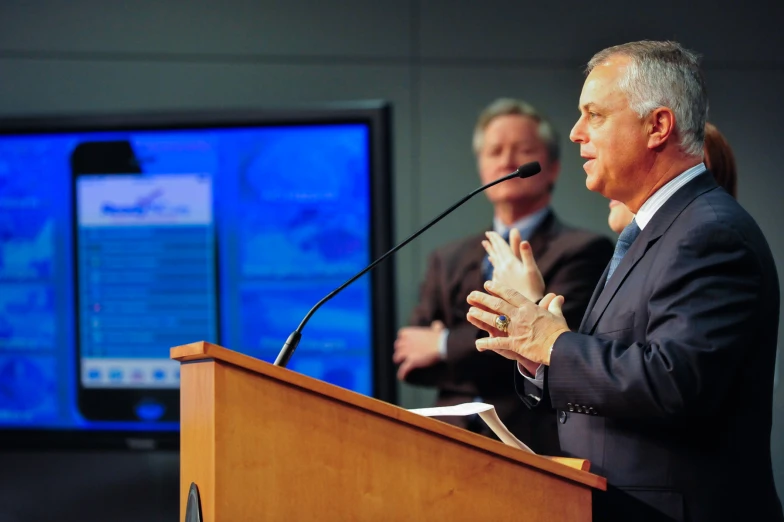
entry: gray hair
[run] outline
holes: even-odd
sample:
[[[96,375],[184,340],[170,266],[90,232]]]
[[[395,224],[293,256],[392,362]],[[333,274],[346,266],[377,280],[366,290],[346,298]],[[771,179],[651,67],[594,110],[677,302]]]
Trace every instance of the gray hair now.
[[[552,124],[531,105],[524,101],[511,98],[499,98],[494,101],[481,112],[474,130],[473,139],[473,147],[476,154],[480,153],[484,140],[484,132],[492,120],[500,116],[517,115],[529,118],[538,123],[538,135],[547,148],[549,161],[559,161],[560,154],[559,136]]]
[[[667,41],[638,41],[607,48],[595,54],[588,64],[586,74],[590,73],[595,67],[613,56],[624,56],[630,58],[631,62],[619,83],[619,88],[627,96],[630,106],[642,119],[658,107],[666,107],[672,110],[675,115],[675,131],[680,140],[681,149],[688,155],[703,155],[705,128],[708,111],[708,98],[704,79],[699,66],[699,56],[675,42]]]

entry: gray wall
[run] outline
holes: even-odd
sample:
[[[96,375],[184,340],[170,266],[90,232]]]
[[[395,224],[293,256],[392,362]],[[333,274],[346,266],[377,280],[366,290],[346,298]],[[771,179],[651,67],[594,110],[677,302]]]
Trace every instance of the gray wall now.
[[[779,27],[784,14],[783,3],[711,1],[634,6],[627,1],[613,0],[589,8],[577,1],[527,4],[510,0],[335,0],[331,2],[312,0],[225,0],[221,2],[149,0],[122,3],[93,0],[4,0],[0,5],[0,116],[160,109],[264,107],[278,104],[384,98],[394,103],[395,226],[399,240],[478,184],[469,142],[476,113],[495,96],[504,95],[523,97],[551,116],[565,137],[573,124],[582,80],[580,69],[594,51],[611,44],[640,39],[676,39],[703,54],[711,99],[711,120],[726,134],[736,153],[740,172],[740,200],[762,225],[783,274],[784,240],[774,226],[781,221],[784,180],[774,163],[783,112],[779,94],[784,92],[784,36]],[[55,502],[65,502],[57,511],[65,520],[176,520],[177,459],[173,454],[4,454],[0,455],[0,520],[46,520]],[[489,205],[478,197],[397,255],[398,317],[407,317],[414,302],[427,254],[435,247],[489,223]],[[586,190],[577,147],[564,140],[565,154],[554,206],[564,219],[607,234],[605,200]],[[776,387],[773,444],[775,469],[780,493],[784,491],[784,386]],[[403,386],[400,397],[404,407],[426,405],[433,393]]]

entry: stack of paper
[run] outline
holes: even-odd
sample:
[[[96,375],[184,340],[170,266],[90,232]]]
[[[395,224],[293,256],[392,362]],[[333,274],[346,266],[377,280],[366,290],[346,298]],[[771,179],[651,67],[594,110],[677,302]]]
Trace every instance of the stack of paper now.
[[[513,435],[501,421],[497,414],[493,405],[479,402],[472,402],[446,407],[422,408],[408,410],[414,413],[429,417],[448,416],[465,416],[478,414],[498,438],[503,442],[508,445],[519,448],[531,453],[534,453],[531,449]]]

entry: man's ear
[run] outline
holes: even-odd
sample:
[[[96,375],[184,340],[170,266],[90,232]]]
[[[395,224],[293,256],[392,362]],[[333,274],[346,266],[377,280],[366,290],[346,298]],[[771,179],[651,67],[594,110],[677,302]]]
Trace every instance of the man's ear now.
[[[652,149],[661,147],[667,143],[675,131],[675,117],[674,113],[670,108],[664,107],[660,107],[653,110],[648,117],[648,148]]]

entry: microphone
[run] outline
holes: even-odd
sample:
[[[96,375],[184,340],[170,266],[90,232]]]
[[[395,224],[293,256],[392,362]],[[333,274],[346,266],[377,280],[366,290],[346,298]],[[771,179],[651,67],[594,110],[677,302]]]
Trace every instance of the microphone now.
[[[311,309],[299,325],[296,330],[291,333],[275,360],[274,365],[285,367],[300,341],[302,331],[313,314],[325,303],[349,285],[376,266],[381,262],[427,230],[458,207],[477,194],[495,185],[514,178],[526,178],[536,175],[542,170],[539,162],[531,162],[523,165],[513,172],[507,175],[476,189],[447,209],[426,225],[399,244],[384,254],[372,263],[321,300]]]

